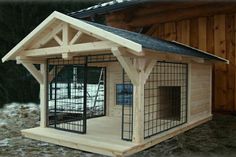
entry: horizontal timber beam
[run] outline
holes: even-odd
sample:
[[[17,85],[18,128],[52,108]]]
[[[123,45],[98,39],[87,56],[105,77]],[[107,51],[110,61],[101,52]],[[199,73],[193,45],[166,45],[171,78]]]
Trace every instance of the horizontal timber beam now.
[[[26,50],[24,54],[25,56],[32,57],[48,56],[53,55],[59,55],[65,53],[74,53],[87,52],[100,51],[107,50],[111,50],[111,48],[118,45],[109,41],[100,41],[98,42],[94,42],[78,44],[74,45],[62,46],[57,47],[43,48],[30,50]]]
[[[45,62],[47,60],[42,58],[38,59],[40,58],[29,57],[21,56],[17,56],[16,59],[17,64],[21,64],[22,62],[27,63],[37,64],[41,64]]]

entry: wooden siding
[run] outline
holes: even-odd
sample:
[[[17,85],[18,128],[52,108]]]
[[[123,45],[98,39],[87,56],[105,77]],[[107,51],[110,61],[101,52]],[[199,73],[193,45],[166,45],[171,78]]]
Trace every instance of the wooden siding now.
[[[200,64],[192,63],[191,66],[191,76],[189,82],[190,80],[190,105],[189,103],[190,110],[190,114],[189,121],[193,121],[197,120],[202,117],[206,117],[211,115],[211,108],[210,110],[211,102],[211,77],[211,65]]]
[[[122,69],[119,63],[117,62],[113,62],[115,63],[110,63],[107,67],[107,96],[106,100],[107,104],[108,109],[107,107],[108,116],[117,117],[121,117],[122,111],[122,106],[116,104],[116,84],[118,84],[122,83]]]
[[[145,5],[124,10],[110,14],[106,16],[107,24],[112,26],[139,32],[146,34],[150,36],[157,37],[168,40],[174,40],[201,49],[229,60],[230,64],[229,65],[219,64],[215,64],[213,68],[213,90],[212,88],[213,96],[213,111],[225,111],[236,112],[236,85],[235,78],[236,80],[235,65],[235,42],[236,32],[235,34],[236,26],[235,22],[236,20],[236,14],[235,9],[236,3],[226,3],[222,4],[214,3],[215,4],[207,5],[197,4],[195,5],[185,4],[181,6],[179,5],[172,6],[163,4],[159,5]],[[131,11],[135,9],[135,13]],[[176,13],[177,9],[180,12]],[[168,7],[165,9],[162,7]],[[179,16],[179,14],[184,16]]]

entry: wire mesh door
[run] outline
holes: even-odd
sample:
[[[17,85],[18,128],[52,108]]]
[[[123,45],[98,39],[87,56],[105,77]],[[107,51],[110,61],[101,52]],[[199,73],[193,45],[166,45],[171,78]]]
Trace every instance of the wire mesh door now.
[[[106,69],[103,67],[88,67],[89,56],[85,56],[83,57],[74,57],[73,60],[63,60],[58,58],[50,59],[48,61],[48,112],[49,126],[58,129],[74,132],[82,133],[86,133],[87,125],[87,118],[93,118],[105,115],[105,85]]]
[[[86,133],[86,119],[87,115],[86,112],[87,98],[86,94],[87,88],[87,63],[85,57],[79,59],[71,61],[67,61],[60,59],[48,59],[48,86],[49,84],[48,93],[48,112],[49,126],[58,129],[74,132],[82,133]]]

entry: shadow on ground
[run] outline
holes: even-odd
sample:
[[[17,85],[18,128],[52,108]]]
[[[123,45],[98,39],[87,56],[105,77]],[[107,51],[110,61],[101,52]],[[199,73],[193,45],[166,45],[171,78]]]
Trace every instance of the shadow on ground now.
[[[177,157],[231,157],[236,156],[236,116],[228,115],[214,115],[213,120],[209,122],[161,143],[147,150],[132,155],[132,157]],[[39,126],[39,107],[34,104],[29,104],[25,105],[19,104],[10,104],[1,109],[0,110],[0,157],[10,157],[14,156],[25,157],[58,157],[56,156],[65,157],[96,157],[101,155],[88,153],[72,149],[54,145],[25,138],[21,136],[20,131],[22,129]]]

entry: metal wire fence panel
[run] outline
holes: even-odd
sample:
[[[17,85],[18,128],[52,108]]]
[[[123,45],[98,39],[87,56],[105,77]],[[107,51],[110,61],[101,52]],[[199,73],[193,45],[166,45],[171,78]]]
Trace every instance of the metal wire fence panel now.
[[[125,90],[125,93],[122,98],[123,100],[122,99],[123,104],[122,105],[122,138],[123,140],[132,141],[133,131],[133,86],[131,82],[131,81],[123,69],[123,76],[122,74],[123,80],[123,90]],[[131,94],[128,94],[130,90]]]
[[[60,58],[52,58],[47,60],[48,70],[47,74],[48,76],[48,112],[49,126],[59,129],[75,132],[82,133],[86,133],[86,120],[89,118],[93,118],[105,115],[106,107],[105,103],[106,75],[106,67],[94,67],[90,66],[89,67],[90,63],[111,62],[116,61],[116,59],[113,55],[109,54],[105,54],[101,55],[81,56],[74,57],[72,60],[64,60]]]
[[[144,137],[147,138],[170,129],[183,124],[187,122],[187,103],[188,73],[188,65],[183,63],[161,62],[157,62],[149,76],[144,88]]]
[[[60,59],[49,59],[48,62],[48,85],[49,83],[48,93],[49,97],[48,102],[48,106],[49,126],[55,128],[69,131],[82,133],[86,133],[86,98],[85,91],[87,91],[85,82],[86,78],[86,62],[84,57],[78,59],[74,59],[73,62]],[[80,71],[82,75],[78,75],[78,71]],[[80,82],[78,78],[84,81]]]

